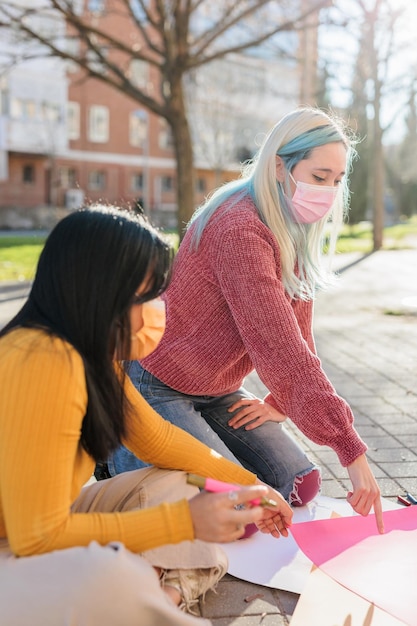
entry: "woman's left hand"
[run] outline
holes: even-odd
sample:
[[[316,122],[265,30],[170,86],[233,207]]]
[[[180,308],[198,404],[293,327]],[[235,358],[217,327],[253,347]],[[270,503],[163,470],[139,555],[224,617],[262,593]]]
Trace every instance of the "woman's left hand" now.
[[[271,487],[267,485],[258,479],[257,483],[268,487],[268,492],[266,496],[269,500],[277,502],[279,508],[275,507],[264,506],[262,519],[256,522],[256,525],[261,532],[270,534],[277,538],[281,535],[285,537],[289,536],[287,528],[291,525],[293,516],[293,510],[280,493]]]
[[[232,405],[227,411],[232,412],[237,411],[235,415],[228,421],[228,425],[235,429],[245,426],[245,430],[253,430],[267,421],[283,422],[287,417],[266,402],[257,398],[251,399],[247,398],[243,398]]]

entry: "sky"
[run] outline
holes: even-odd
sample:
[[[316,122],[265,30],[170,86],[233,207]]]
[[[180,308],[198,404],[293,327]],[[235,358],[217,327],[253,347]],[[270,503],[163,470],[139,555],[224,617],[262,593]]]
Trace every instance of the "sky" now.
[[[383,0],[390,3],[393,8],[405,10],[403,16],[398,20],[398,24],[395,34],[395,53],[392,57],[388,66],[389,80],[391,84],[393,80],[400,81],[402,87],[394,93],[386,95],[383,101],[382,112],[382,120],[383,126],[390,126],[384,137],[384,143],[394,142],[406,132],[403,120],[402,104],[406,102],[408,94],[406,89],[411,83],[411,76],[417,76],[417,40],[416,36],[417,10],[417,0]],[[357,36],[349,34],[349,28],[332,28],[328,26],[323,26],[320,30],[320,40],[321,56],[325,59],[334,78],[330,83],[331,89],[331,98],[334,106],[347,107],[350,99],[349,88],[351,83],[352,73],[351,69],[356,57],[357,49]],[[340,19],[345,15],[351,16],[358,13],[356,0],[338,0],[337,4],[342,10],[333,14]],[[368,9],[374,5],[375,0],[367,0]],[[381,51],[387,39],[386,35],[380,45]]]

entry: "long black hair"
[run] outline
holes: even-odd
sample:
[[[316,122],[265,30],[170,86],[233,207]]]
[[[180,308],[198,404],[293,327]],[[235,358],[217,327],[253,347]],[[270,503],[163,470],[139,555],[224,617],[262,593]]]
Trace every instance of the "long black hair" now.
[[[129,406],[123,391],[123,379],[116,374],[113,362],[114,353],[128,355],[130,344],[129,309],[133,302],[139,302],[135,294],[140,285],[145,287],[140,298],[141,303],[152,299],[164,291],[169,281],[172,252],[170,245],[142,216],[114,207],[94,205],[76,211],[60,221],[51,232],[40,256],[34,281],[28,299],[22,308],[0,333],[0,337],[16,327],[38,327],[67,341],[79,352],[84,362],[88,394],[88,407],[82,424],[81,441],[84,448],[96,460],[105,459],[120,443],[125,431],[125,419]]]

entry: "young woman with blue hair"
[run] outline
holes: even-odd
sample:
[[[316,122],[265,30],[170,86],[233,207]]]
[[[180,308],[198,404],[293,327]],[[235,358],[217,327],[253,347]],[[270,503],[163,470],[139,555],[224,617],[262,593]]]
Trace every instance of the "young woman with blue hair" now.
[[[166,331],[159,345],[146,359],[132,364],[130,374],[135,385],[157,412],[227,457],[236,460],[278,491],[294,506],[305,504],[319,492],[320,472],[281,424],[288,416],[307,437],[318,444],[330,446],[337,454],[342,465],[347,467],[352,486],[347,498],[356,512],[366,515],[374,508],[379,530],[383,530],[379,489],[365,456],[366,446],[354,428],[352,411],[326,377],[316,353],[312,331],[313,302],[316,290],[331,283],[332,276],[322,255],[324,235],[330,227],[330,254],[333,250],[349,199],[347,180],[355,150],[340,124],[319,109],[301,108],[286,115],[269,133],[255,158],[246,167],[241,178],[219,188],[194,214],[175,261],[172,281],[165,295],[167,314]],[[107,463],[110,475],[140,465],[140,461],[121,448]],[[245,378],[254,368],[270,392],[263,401],[254,398],[242,385]]]

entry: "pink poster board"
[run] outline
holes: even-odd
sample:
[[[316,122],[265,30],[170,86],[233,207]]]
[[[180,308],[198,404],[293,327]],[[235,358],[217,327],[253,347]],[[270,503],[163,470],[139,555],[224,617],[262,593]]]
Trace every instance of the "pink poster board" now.
[[[236,577],[253,583],[296,593],[301,593],[306,583],[313,563],[302,551],[290,533],[287,539],[283,537],[277,539],[268,534],[258,532],[248,539],[221,545],[227,555],[229,563],[228,573]],[[340,514],[348,515],[352,513],[352,508],[343,500],[338,500],[319,496],[306,506],[294,508],[294,520],[300,522],[331,517],[336,508]]]
[[[344,587],[406,624],[412,626],[417,626],[417,614],[413,603],[413,599],[417,586],[417,506],[384,512],[385,534],[380,536],[376,529],[374,516],[362,517],[358,516],[303,522],[293,525],[291,532],[297,543],[307,557],[325,573]]]

